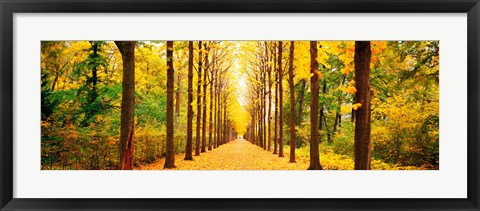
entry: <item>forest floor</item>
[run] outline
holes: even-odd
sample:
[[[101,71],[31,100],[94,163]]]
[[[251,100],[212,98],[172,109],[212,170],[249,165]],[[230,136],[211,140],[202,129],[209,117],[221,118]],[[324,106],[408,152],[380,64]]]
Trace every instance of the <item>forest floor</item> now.
[[[177,167],[171,170],[306,170],[309,165],[309,161],[304,159],[296,158],[297,163],[289,163],[289,156],[288,152],[284,152],[285,157],[278,157],[278,154],[274,154],[259,147],[243,139],[237,139],[205,153],[203,153],[199,156],[194,156],[194,161],[188,161],[184,160],[184,154],[179,154],[175,155],[175,166]],[[154,163],[141,166],[136,170],[162,170],[164,165],[165,159],[163,158]]]

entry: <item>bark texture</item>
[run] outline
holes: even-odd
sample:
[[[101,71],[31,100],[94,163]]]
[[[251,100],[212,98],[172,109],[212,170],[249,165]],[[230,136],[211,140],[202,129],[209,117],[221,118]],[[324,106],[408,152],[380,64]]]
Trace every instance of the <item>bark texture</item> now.
[[[295,131],[295,97],[294,76],[293,70],[294,50],[294,41],[290,42],[289,63],[289,77],[290,99],[290,150],[290,157],[289,162],[291,163],[295,163],[295,142],[296,138]]]
[[[121,119],[119,159],[119,169],[126,170],[131,170],[133,167],[134,134],[134,103],[135,73],[135,57],[134,55],[136,42],[132,41],[115,41],[115,45],[116,44],[122,56],[123,68],[122,94],[121,111]]]
[[[165,169],[170,168],[175,168],[174,159],[174,154],[175,156],[174,149],[174,80],[173,53],[173,41],[167,41],[167,107],[166,112],[167,110],[166,123],[166,157],[164,167]]]
[[[318,106],[319,93],[318,76],[315,71],[318,71],[317,53],[317,41],[311,41],[310,44],[311,68],[311,72],[314,75],[310,78],[311,86],[311,92],[310,115],[311,132],[310,139],[310,165],[308,170],[321,170],[323,169],[320,163],[319,148],[319,137],[318,128],[319,120],[318,116],[319,104]]]
[[[202,153],[206,152],[206,142],[207,116],[206,95],[207,97],[207,87],[208,61],[208,54],[209,53],[205,53],[204,60],[205,62],[204,75],[202,83],[203,87],[202,98],[203,96],[202,105],[202,132],[201,147],[201,151]],[[204,43],[204,49],[208,52],[207,43]]]
[[[279,145],[279,157],[284,157],[283,148],[283,97],[283,87],[282,83],[283,79],[282,58],[282,55],[283,45],[282,41],[278,41],[278,70],[279,78],[278,83],[279,91],[278,89],[279,99],[279,106],[278,104],[279,110],[279,135],[278,139]]]
[[[195,156],[199,156],[200,155],[201,127],[201,117],[202,110],[201,105],[201,100],[202,92],[201,94],[202,80],[202,61],[203,57],[202,50],[202,41],[198,41],[199,52],[198,61],[198,66],[197,77],[198,75],[197,82],[197,104],[196,125],[196,139]]]
[[[371,127],[370,120],[371,122],[370,99],[370,71],[371,49],[370,41],[355,41],[355,54],[354,58],[355,70],[355,82],[357,91],[355,98],[355,103],[360,103],[361,107],[356,110],[355,119],[355,170],[370,170],[371,158]]]
[[[187,115],[187,140],[185,152],[185,160],[193,160],[192,152],[193,150],[193,125],[192,127],[193,121],[193,108],[192,104],[193,100],[193,59],[194,61],[193,54],[193,41],[189,41],[189,49],[188,70],[188,103],[187,108],[188,106]]]

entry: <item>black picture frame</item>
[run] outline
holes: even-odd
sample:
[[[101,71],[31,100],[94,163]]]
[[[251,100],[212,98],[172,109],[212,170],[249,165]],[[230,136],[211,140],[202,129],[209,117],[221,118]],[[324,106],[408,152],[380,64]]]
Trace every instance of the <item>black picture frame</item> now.
[[[479,147],[478,140],[480,131],[478,127],[479,113],[479,60],[479,17],[480,9],[479,0],[351,0],[223,0],[83,0],[0,0],[1,22],[0,29],[1,33],[0,46],[1,50],[0,63],[1,68],[0,83],[0,121],[0,204],[1,210],[64,210],[68,209],[85,210],[118,210],[122,209],[135,210],[308,210],[444,210],[479,210]],[[326,13],[467,13],[468,37],[468,162],[468,197],[464,199],[298,199],[111,199],[38,199],[13,198],[13,120],[13,112],[15,108],[13,104],[13,13],[139,13],[255,13]]]

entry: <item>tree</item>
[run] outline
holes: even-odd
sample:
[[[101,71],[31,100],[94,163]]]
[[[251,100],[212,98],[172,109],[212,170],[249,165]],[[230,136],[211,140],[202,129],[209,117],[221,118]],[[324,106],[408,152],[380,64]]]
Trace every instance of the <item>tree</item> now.
[[[371,50],[370,41],[355,41],[355,54],[354,58],[355,72],[355,82],[357,91],[355,98],[355,104],[359,103],[360,107],[356,110],[355,119],[355,139],[354,143],[355,147],[355,170],[369,170],[371,161],[371,129],[370,92],[370,72]]]
[[[318,82],[319,74],[318,76],[317,47],[317,41],[310,41],[310,64],[311,74],[313,74],[310,79],[311,85],[311,91],[310,114],[310,165],[308,170],[321,170],[323,169],[320,163],[319,148],[318,119],[318,113],[319,107],[318,103],[319,97],[318,99],[319,91]]]
[[[188,50],[189,48],[188,69],[188,103],[187,108],[188,106],[187,117],[187,140],[185,152],[185,160],[193,160],[192,154],[193,131],[192,132],[193,112],[193,105],[192,107],[193,99],[193,59],[194,61],[193,54],[193,41],[189,41],[189,45]]]
[[[86,49],[89,53],[87,58],[83,61],[74,65],[74,71],[76,77],[85,77],[85,84],[78,89],[77,93],[77,97],[82,98],[82,103],[81,108],[84,115],[81,125],[86,128],[90,124],[95,123],[95,119],[96,115],[102,112],[102,109],[108,106],[98,98],[99,94],[98,90],[100,83],[98,72],[103,65],[103,70],[107,68],[106,62],[106,58],[102,54],[102,46],[106,43],[103,41],[89,41],[90,48]],[[52,86],[52,90],[55,90],[55,86],[58,82],[59,76],[63,76],[63,70],[66,66],[58,66],[56,67],[55,76]],[[56,65],[62,64],[61,59]],[[66,65],[69,63],[64,63]]]
[[[283,99],[283,83],[282,85],[283,77],[282,58],[282,54],[283,46],[282,41],[278,41],[278,88],[279,100],[278,104],[279,110],[279,135],[278,139],[279,145],[279,157],[284,157],[283,150]]]
[[[277,154],[278,152],[278,131],[277,133],[278,125],[278,111],[279,105],[278,107],[279,102],[278,93],[279,93],[278,88],[278,78],[279,72],[277,68],[277,51],[275,51],[277,46],[274,43],[274,59],[275,79],[275,103],[274,122],[274,149],[273,154]]]
[[[299,96],[297,102],[298,100],[298,109],[296,119],[296,125],[299,127],[302,121],[303,107],[304,96],[305,98],[306,80],[304,79],[302,79],[299,84],[300,84]]]
[[[167,129],[166,136],[166,156],[164,168],[175,168],[174,159],[175,154],[174,153],[174,94],[174,78],[173,55],[173,41],[167,41],[167,68],[168,66],[167,73],[167,108],[166,131]]]
[[[200,154],[200,138],[201,138],[200,134],[201,130],[201,115],[202,111],[201,105],[202,107],[201,98],[202,94],[201,90],[202,84],[202,58],[203,60],[202,51],[202,41],[198,41],[198,45],[199,51],[198,61],[197,76],[198,76],[197,81],[197,108],[196,129],[196,139],[195,156],[199,156]]]
[[[182,76],[179,71],[177,74],[177,87],[175,99],[175,113],[176,117],[178,117],[180,116],[181,98],[181,86]]]
[[[202,111],[202,130],[201,147],[201,151],[202,153],[206,152],[206,139],[207,119],[207,108],[206,104],[207,88],[207,80],[208,72],[209,66],[208,68],[209,63],[208,56],[209,47],[207,42],[204,43],[205,53],[205,62],[204,75],[202,83],[203,87],[203,91],[202,96],[203,96],[202,105],[203,110]]]
[[[290,97],[290,158],[289,162],[291,163],[295,163],[295,143],[296,139],[295,134],[295,97],[294,76],[293,70],[294,50],[294,41],[290,42],[289,63],[289,77]]]
[[[209,137],[208,146],[208,150],[212,150],[212,146],[216,148],[212,142],[213,138],[213,105],[215,100],[214,97],[214,91],[215,77],[216,68],[215,63],[216,65],[215,55],[216,51],[215,50],[214,57],[212,60],[212,68],[210,68],[210,79],[209,98],[209,125],[208,129]]]
[[[268,133],[268,145],[267,150],[270,151],[271,151],[271,137],[272,139],[271,132],[271,126],[272,120],[271,122],[272,114],[271,116],[272,98],[272,84],[271,75],[272,69],[271,65],[272,59],[272,53],[269,48],[268,43],[269,42],[265,42],[266,47],[268,51],[267,50],[268,60],[267,78],[268,84],[268,113],[267,111],[268,127],[267,129]]]
[[[122,96],[121,109],[121,126],[119,152],[119,168],[123,170],[131,170],[133,167],[134,133],[134,100],[135,78],[135,58],[134,54],[136,41],[115,41],[115,45],[116,44],[122,56],[123,66]]]
[[[216,111],[215,115],[216,119],[216,126],[215,130],[216,134],[216,145],[217,147],[221,145],[221,118],[222,120],[221,113],[221,90],[224,82],[222,77],[219,77],[219,75],[217,75],[216,80],[216,94],[215,92],[216,98]]]
[[[102,43],[103,42],[97,41],[90,41],[91,46],[92,44],[92,49],[93,53],[89,56],[89,66],[91,66],[92,70],[92,75],[91,80],[87,80],[87,86],[91,81],[91,87],[92,85],[91,91],[89,94],[89,99],[88,101],[90,109],[86,112],[86,116],[84,121],[84,125],[92,119],[98,111],[98,106],[94,104],[98,96],[97,90],[98,76],[97,77],[98,68],[100,65],[101,59],[99,53],[99,48],[101,47]]]

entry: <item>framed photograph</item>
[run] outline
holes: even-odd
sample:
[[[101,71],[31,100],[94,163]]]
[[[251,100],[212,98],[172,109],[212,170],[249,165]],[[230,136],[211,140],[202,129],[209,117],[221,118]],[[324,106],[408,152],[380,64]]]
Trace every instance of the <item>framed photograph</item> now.
[[[128,0],[96,1],[0,1],[1,20],[0,61],[2,69],[0,126],[0,190],[0,210],[49,210],[60,209],[105,210],[129,209],[134,210],[231,210],[421,210],[479,210],[478,157],[479,17],[479,0],[455,1],[451,0],[413,1],[299,1],[171,1],[157,0],[138,2]]]

